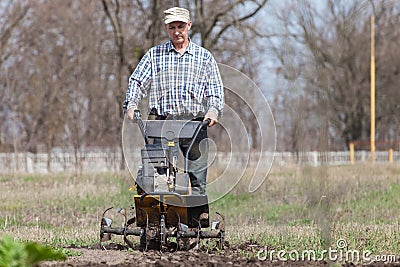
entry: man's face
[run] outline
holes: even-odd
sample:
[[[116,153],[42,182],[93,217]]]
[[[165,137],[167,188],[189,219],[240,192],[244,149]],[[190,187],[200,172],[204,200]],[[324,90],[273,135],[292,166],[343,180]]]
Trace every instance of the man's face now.
[[[192,24],[190,20],[188,23],[180,22],[172,22],[166,25],[165,26],[168,33],[172,41],[175,45],[183,44],[187,39],[188,41],[188,32],[190,29]]]

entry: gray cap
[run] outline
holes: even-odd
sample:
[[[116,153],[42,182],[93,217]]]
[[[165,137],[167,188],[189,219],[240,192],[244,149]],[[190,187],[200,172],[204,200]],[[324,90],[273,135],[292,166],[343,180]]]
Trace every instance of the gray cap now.
[[[184,8],[177,7],[173,7],[164,11],[164,23],[167,24],[177,21],[188,23],[190,20],[190,14],[188,10]]]

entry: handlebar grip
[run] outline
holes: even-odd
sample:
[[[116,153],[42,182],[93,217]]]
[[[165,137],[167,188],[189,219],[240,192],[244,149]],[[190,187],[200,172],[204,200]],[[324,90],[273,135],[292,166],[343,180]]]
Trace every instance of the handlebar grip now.
[[[207,118],[209,119],[204,120],[201,125],[203,125],[200,127],[204,128],[202,127],[207,126],[211,123],[211,119]]]
[[[140,110],[136,109],[134,111],[134,120],[138,125],[144,139],[146,144],[149,144],[149,140],[147,135],[145,127],[141,118],[141,114]]]

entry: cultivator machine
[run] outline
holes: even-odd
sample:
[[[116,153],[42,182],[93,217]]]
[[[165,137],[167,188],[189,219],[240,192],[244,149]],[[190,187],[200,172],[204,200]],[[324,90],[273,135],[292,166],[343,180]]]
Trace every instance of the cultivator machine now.
[[[207,195],[192,195],[188,170],[188,155],[200,130],[208,125],[209,121],[161,120],[142,120],[139,111],[135,111],[135,118],[146,144],[141,151],[142,161],[137,173],[136,182],[137,195],[134,196],[134,204],[130,210],[109,208],[103,214],[100,227],[100,243],[110,240],[112,235],[122,235],[127,247],[134,248],[133,243],[128,236],[140,236],[140,248],[145,250],[152,249],[161,250],[172,245],[179,249],[187,249],[199,243],[201,239],[216,239],[218,247],[222,250],[224,241],[224,217],[218,213],[219,220],[210,223],[208,200]],[[178,168],[179,142],[181,138],[192,139],[184,156],[184,168]],[[124,224],[120,227],[112,227],[112,220],[107,216],[113,210],[122,216]]]

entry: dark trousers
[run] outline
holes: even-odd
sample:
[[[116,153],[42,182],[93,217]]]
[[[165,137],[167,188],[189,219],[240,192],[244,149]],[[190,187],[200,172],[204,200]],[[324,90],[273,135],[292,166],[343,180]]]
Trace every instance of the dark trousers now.
[[[199,133],[189,153],[188,158],[188,173],[190,178],[192,189],[192,194],[205,194],[206,186],[206,182],[208,159],[208,147],[207,132],[207,128],[203,128]],[[183,154],[185,155],[192,139],[180,139],[180,148]]]

